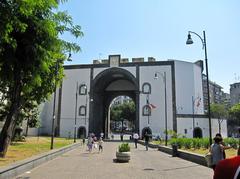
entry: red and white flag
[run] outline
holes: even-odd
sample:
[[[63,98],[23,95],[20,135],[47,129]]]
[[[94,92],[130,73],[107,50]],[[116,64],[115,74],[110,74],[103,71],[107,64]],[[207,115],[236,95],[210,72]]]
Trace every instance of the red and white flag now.
[[[196,106],[199,107],[201,103],[201,98],[198,98]]]
[[[156,107],[156,106],[150,103],[148,106],[152,109],[155,109]]]

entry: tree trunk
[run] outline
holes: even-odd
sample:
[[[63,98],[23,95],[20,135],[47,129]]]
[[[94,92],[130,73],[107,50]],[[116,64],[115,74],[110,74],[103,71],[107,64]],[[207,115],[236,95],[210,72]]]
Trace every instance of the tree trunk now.
[[[218,124],[219,132],[221,135],[221,124],[223,120],[219,119],[218,120]]]
[[[21,79],[20,70],[17,66],[15,66],[14,71],[14,81],[13,88],[10,92],[10,103],[11,103],[9,111],[7,115],[6,120],[4,124],[3,128],[0,135],[0,157],[5,157],[6,155],[7,150],[11,142],[12,137],[16,123],[17,117],[19,111],[20,105],[21,84]]]
[[[219,132],[221,135],[221,122],[219,125]]]
[[[2,130],[0,136],[0,157],[5,157],[6,155],[7,150],[11,142],[11,141],[15,126],[15,122],[14,117],[15,110],[13,107],[12,109],[8,114]]]
[[[218,125],[219,131],[218,131],[220,134],[220,129],[221,123],[220,125],[220,120],[218,118]]]
[[[29,122],[29,118],[28,116],[27,120],[26,133],[25,135],[27,138],[28,134]]]

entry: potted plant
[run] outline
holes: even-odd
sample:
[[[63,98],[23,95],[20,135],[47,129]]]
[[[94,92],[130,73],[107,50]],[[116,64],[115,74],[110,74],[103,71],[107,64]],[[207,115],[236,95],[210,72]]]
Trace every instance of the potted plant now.
[[[116,153],[116,155],[117,161],[122,162],[128,162],[130,160],[130,156],[131,152],[130,151],[130,147],[128,143],[121,143],[123,144],[119,145],[118,150]]]

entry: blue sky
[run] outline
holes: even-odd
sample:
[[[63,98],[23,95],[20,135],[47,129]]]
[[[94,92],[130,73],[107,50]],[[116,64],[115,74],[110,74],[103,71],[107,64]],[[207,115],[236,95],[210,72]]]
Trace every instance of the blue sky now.
[[[239,46],[240,40],[240,0],[155,0],[70,0],[66,3],[60,5],[59,10],[66,10],[72,17],[75,24],[81,25],[84,36],[80,39],[73,38],[66,33],[62,37],[63,39],[79,43],[83,51],[76,54],[72,54],[73,61],[69,64],[91,64],[93,59],[104,58],[108,58],[108,55],[115,54],[121,54],[123,58],[142,57],[154,57],[158,60],[174,59],[194,62],[200,59],[204,60],[204,52],[201,41],[197,36],[192,35],[194,45],[185,45],[189,29],[202,36],[202,30],[206,31],[208,57],[209,75],[210,80],[215,82],[222,86],[225,92],[229,92],[229,84],[240,81],[240,50]]]

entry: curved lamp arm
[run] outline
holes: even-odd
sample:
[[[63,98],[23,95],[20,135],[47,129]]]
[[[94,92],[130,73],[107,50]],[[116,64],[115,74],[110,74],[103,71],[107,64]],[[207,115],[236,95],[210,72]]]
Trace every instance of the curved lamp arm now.
[[[198,34],[192,31],[188,31],[189,36],[190,34],[194,34],[200,38],[202,42],[203,47],[202,48],[204,49],[206,44],[205,40]],[[191,39],[191,36],[190,37]]]

